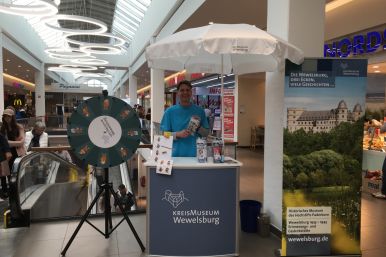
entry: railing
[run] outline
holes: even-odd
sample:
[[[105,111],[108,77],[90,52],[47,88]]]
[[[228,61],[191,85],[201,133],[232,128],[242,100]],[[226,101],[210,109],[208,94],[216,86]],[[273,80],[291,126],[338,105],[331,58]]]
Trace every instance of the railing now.
[[[54,115],[48,115],[46,116],[37,116],[26,118],[17,119],[17,122],[24,127],[25,130],[29,130],[33,127],[36,122],[37,121],[41,121],[45,123],[47,129],[54,129],[61,128],[66,129],[67,125],[67,118],[66,116]]]

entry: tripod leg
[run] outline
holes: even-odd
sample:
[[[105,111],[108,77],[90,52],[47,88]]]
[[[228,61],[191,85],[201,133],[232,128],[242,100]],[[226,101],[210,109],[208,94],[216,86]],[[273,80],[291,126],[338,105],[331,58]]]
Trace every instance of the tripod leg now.
[[[128,224],[139,245],[143,253],[145,250],[145,248],[134,227],[131,222],[126,212],[123,207],[121,202],[118,197],[117,193],[111,188],[110,189],[111,193],[112,193],[115,200],[117,202],[120,209],[120,210],[124,216],[124,217]]]
[[[72,242],[75,238],[81,227],[86,220],[89,215],[90,214],[93,207],[96,203],[99,198],[102,194],[105,189],[104,188],[100,188],[96,196],[93,200],[91,204],[84,215],[83,215],[81,220],[76,229],[72,235],[70,239],[61,253],[62,256],[66,256],[65,255]]]
[[[109,227],[111,224],[111,213],[110,196],[110,192],[108,189],[110,185],[106,184],[104,185],[105,193],[105,205],[104,203],[105,211],[104,209],[105,215],[105,238],[109,238],[109,231],[110,233]],[[110,228],[111,230],[111,227]]]
[[[110,230],[111,230],[113,226],[112,225],[112,215],[110,211],[109,222],[110,226]]]

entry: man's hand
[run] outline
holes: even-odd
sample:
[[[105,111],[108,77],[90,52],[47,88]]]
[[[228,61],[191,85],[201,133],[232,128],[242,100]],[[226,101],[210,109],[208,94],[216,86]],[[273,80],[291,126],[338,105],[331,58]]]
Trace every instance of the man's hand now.
[[[6,159],[9,161],[12,157],[12,153],[10,152],[6,152],[5,155]]]
[[[177,140],[179,138],[185,138],[189,136],[190,134],[190,132],[189,131],[185,129],[186,130],[182,130],[178,132],[176,132],[176,136]]]

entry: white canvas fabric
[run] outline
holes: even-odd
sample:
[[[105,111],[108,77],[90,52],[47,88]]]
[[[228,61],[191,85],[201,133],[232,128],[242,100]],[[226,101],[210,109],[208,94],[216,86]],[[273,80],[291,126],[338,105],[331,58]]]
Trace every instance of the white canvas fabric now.
[[[283,68],[285,59],[289,59],[293,63],[299,64],[303,62],[304,56],[302,51],[296,47],[252,25],[244,24],[213,24],[207,26],[184,30],[164,38],[146,48],[146,58],[150,68],[179,71],[185,69],[190,73],[199,73],[203,72],[207,73],[230,74],[228,73],[241,74],[256,72],[275,71]]]

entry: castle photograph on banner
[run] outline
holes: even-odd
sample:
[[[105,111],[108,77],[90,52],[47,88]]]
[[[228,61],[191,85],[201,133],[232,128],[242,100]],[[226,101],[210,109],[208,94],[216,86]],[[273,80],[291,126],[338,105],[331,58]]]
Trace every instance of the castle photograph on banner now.
[[[367,80],[367,60],[351,59],[306,59],[302,65],[297,65],[287,62],[286,67],[283,126],[284,130],[283,179],[283,207],[282,256],[336,255],[349,254],[360,254],[360,201],[363,126]]]

